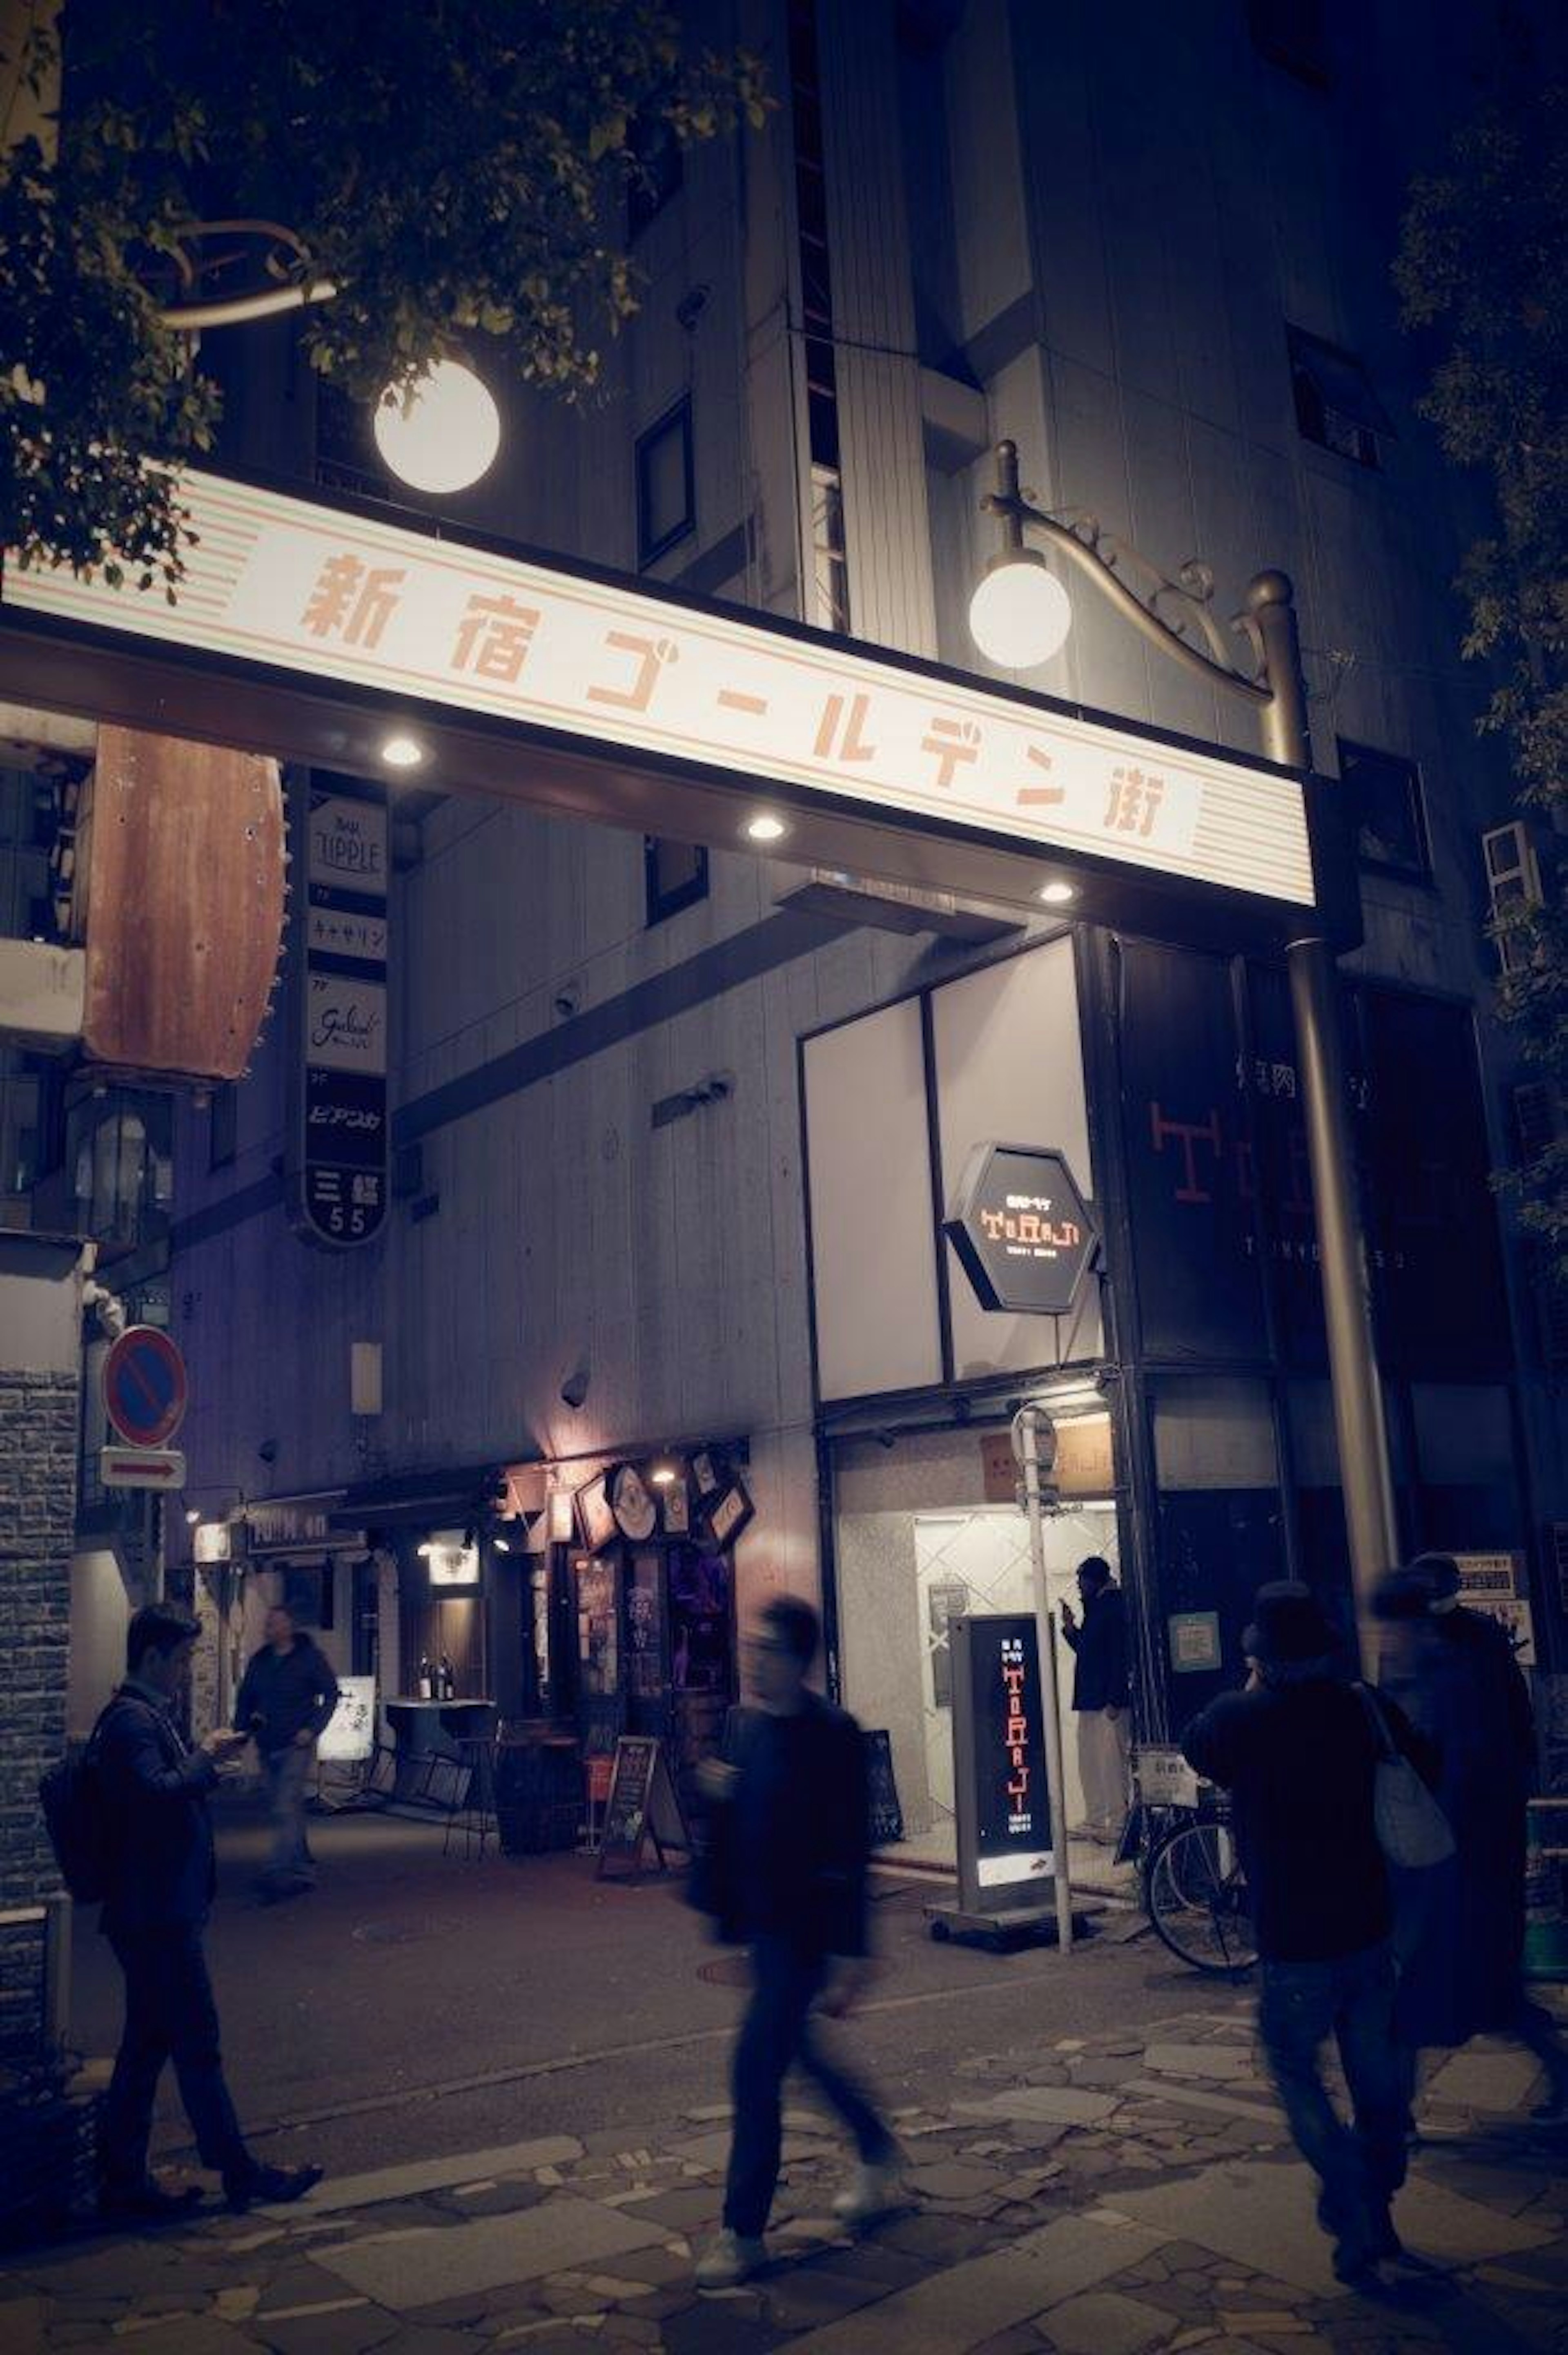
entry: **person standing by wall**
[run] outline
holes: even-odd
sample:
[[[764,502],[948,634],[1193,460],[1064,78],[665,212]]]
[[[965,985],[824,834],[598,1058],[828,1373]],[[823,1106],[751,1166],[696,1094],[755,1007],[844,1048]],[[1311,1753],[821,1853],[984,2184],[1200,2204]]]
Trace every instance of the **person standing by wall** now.
[[[1406,2102],[1393,2040],[1394,1973],[1390,1884],[1374,1818],[1376,1771],[1383,1750],[1374,1707],[1398,1746],[1430,1780],[1436,1764],[1395,1705],[1354,1689],[1341,1663],[1339,1635],[1307,1586],[1285,1581],[1260,1587],[1242,1644],[1250,1671],[1245,1689],[1219,1696],[1189,1725],[1181,1746],[1197,1773],[1233,1794],[1236,1838],[1253,1903],[1260,1962],[1259,2036],[1297,2147],[1319,2179],[1319,2221],[1332,2239],[1334,2273],[1348,2283],[1374,2279],[1377,2263],[1402,2254],[1389,2209],[1404,2178]],[[1350,2127],[1338,2117],[1321,2079],[1320,2051],[1331,2034],[1337,2044],[1354,2115]]]
[[[309,1635],[296,1628],[290,1609],[279,1603],[266,1613],[265,1642],[248,1664],[234,1710],[238,1728],[254,1735],[267,1785],[272,1828],[272,1849],[258,1890],[269,1902],[307,1891],[315,1885],[315,1867],[305,1833],[305,1804],[317,1739],[334,1713],[340,1694],[335,1674]]]
[[[1080,1625],[1069,1605],[1061,1607],[1063,1632],[1075,1657],[1073,1704],[1076,1723],[1079,1768],[1085,1805],[1085,1834],[1095,1841],[1114,1846],[1120,1837],[1128,1804],[1131,1733],[1129,1672],[1125,1599],[1106,1560],[1093,1555],[1081,1561],[1076,1573],[1084,1616]]]
[[[806,1680],[821,1642],[817,1613],[804,1601],[780,1596],[765,1610],[748,1657],[757,1707],[732,1712],[724,1762],[709,1762],[699,1781],[712,1813],[708,1884],[699,1902],[715,1916],[719,1936],[750,1945],[754,1984],[733,2060],[735,2117],[721,2232],[695,2267],[698,2286],[716,2289],[745,2281],[767,2261],[763,2235],[777,2184],[781,2151],[781,2088],[789,2066],[797,2062],[815,2081],[853,2133],[861,2163],[833,2207],[844,2222],[869,2222],[896,2201],[897,2152],[892,2137],[863,2090],[818,2047],[812,2014],[844,2017],[867,1978],[868,1791],[863,1741],[856,1722],[810,1691]]]
[[[279,2169],[255,2160],[245,2144],[222,2069],[218,2017],[204,1952],[203,1934],[215,1887],[214,1849],[207,1802],[220,1764],[244,1747],[244,1733],[217,1728],[190,1748],[172,1714],[187,1679],[198,1625],[161,1604],[138,1610],[127,1631],[127,1676],[101,1719],[93,1747],[93,1789],[103,1812],[107,1891],[101,1920],[125,1979],[124,2028],[104,2109],[100,2140],[101,2210],[108,2222],[157,2223],[185,2213],[200,2194],[167,2192],[149,2174],[148,2151],[154,2102],[164,2064],[172,2059],[203,2164],[220,2173],[230,2207],[297,2200],[321,2178],[319,2166]]]

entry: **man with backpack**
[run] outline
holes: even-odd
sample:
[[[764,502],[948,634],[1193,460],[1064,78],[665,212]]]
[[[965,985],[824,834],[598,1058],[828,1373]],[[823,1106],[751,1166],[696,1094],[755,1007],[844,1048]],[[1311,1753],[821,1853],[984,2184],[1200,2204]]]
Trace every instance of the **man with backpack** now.
[[[1253,1904],[1260,1966],[1259,2035],[1297,2147],[1319,2179],[1319,2220],[1332,2240],[1334,2274],[1348,2284],[1374,2281],[1376,2264],[1402,2254],[1389,2207],[1405,2175],[1407,2105],[1393,2039],[1395,1987],[1390,1884],[1375,1798],[1380,1764],[1391,1752],[1409,1760],[1430,1782],[1436,1759],[1393,1702],[1350,1681],[1337,1631],[1308,1586],[1291,1581],[1260,1586],[1242,1644],[1249,1672],[1245,1689],[1220,1695],[1187,1727],[1181,1747],[1198,1774],[1232,1793],[1236,1838]],[[1320,2051],[1331,2035],[1337,2045],[1354,2115],[1349,2126],[1339,2118],[1321,2079]]]
[[[148,2147],[155,2091],[165,2062],[172,2061],[203,2164],[219,2173],[230,2208],[298,2199],[321,2179],[320,2167],[276,2168],[255,2159],[245,2144],[223,2073],[217,2013],[202,1940],[215,1886],[215,1858],[207,1799],[221,1764],[244,1746],[248,1734],[220,1728],[192,1748],[174,1721],[198,1631],[196,1623],[166,1604],[152,1604],[136,1611],[127,1632],[127,1676],[101,1717],[89,1751],[82,1788],[100,1818],[99,1868],[103,1897],[101,1923],[125,1978],[125,2023],[103,2114],[100,2140],[101,2211],[108,2221],[147,2223],[169,2220],[195,2205],[198,2192],[171,2194],[155,2183],[148,2169]]]

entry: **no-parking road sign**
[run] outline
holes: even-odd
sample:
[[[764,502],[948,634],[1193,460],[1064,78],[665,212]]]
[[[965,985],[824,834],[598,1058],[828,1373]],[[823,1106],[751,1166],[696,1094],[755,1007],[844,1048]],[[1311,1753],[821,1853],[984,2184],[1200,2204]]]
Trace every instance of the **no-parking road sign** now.
[[[188,1376],[184,1358],[175,1341],[163,1329],[148,1326],[130,1327],[113,1341],[103,1364],[101,1391],[108,1420],[122,1440],[132,1447],[164,1448],[181,1426],[188,1401]]]

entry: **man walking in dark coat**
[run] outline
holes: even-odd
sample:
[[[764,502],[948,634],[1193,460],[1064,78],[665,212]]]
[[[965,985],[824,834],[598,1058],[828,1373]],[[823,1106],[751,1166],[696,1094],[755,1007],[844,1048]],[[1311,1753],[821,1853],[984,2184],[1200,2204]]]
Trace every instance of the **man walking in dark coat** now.
[[[1449,1555],[1426,1552],[1383,1581],[1375,1602],[1384,1634],[1379,1678],[1440,1755],[1436,1793],[1455,1838],[1455,1854],[1444,1863],[1418,1873],[1395,1875],[1401,1972],[1395,2019],[1413,2098],[1421,2049],[1458,2047],[1477,2034],[1507,2034],[1521,2041],[1546,2071],[1545,2098],[1534,2114],[1542,2124],[1568,2121],[1568,2056],[1549,2016],[1528,1997],[1523,1977],[1527,1808],[1535,1765],[1534,1732],[1529,1690],[1505,1630],[1486,1614],[1462,1605],[1458,1566]]]
[[[246,2147],[223,2073],[218,2019],[202,1939],[215,1888],[214,1848],[207,1802],[220,1764],[243,1747],[247,1735],[225,1729],[207,1733],[194,1749],[184,1740],[172,1714],[186,1683],[197,1625],[165,1605],[149,1605],[133,1614],[127,1636],[127,1677],[100,1720],[92,1752],[93,1787],[105,1814],[107,1892],[101,1919],[125,1978],[125,2023],[102,2117],[100,2143],[101,2209],[109,2221],[157,2222],[186,2211],[199,2195],[166,2193],[148,2173],[148,2147],[156,2087],[164,2063],[171,2059],[203,2164],[220,2173],[230,2207],[297,2199],[321,2178],[315,2165],[285,2169],[259,2163]]]
[[[340,1690],[333,1668],[311,1636],[296,1628],[290,1610],[278,1603],[266,1613],[265,1643],[250,1659],[241,1681],[235,1710],[237,1726],[254,1734],[266,1781],[272,1825],[272,1849],[260,1885],[263,1897],[272,1900],[301,1892],[314,1886],[315,1868],[305,1833],[305,1804],[317,1739],[336,1709]]]
[[[868,1793],[862,1736],[853,1720],[821,1700],[805,1682],[821,1641],[817,1614],[802,1600],[780,1597],[765,1610],[749,1659],[757,1708],[733,1712],[725,1763],[705,1770],[703,1786],[713,1808],[710,1898],[721,1936],[751,1945],[754,1986],[733,2061],[735,2119],[721,2232],[695,2268],[699,2286],[724,2288],[747,2279],[766,2261],[763,2234],[777,2184],[781,2147],[781,2088],[792,2062],[811,2075],[852,2131],[861,2163],[833,2208],[845,2222],[867,2222],[894,2205],[897,2185],[896,2147],[864,2092],[819,2049],[813,2028],[813,2009],[833,2018],[846,2014],[868,1975],[864,1886],[868,1862]]]
[[[1075,1657],[1073,1701],[1077,1731],[1078,1763],[1085,1806],[1085,1833],[1097,1842],[1115,1846],[1120,1836],[1128,1807],[1131,1731],[1129,1710],[1130,1689],[1125,1602],[1107,1561],[1093,1555],[1079,1564],[1077,1578],[1084,1615],[1080,1625],[1069,1606],[1062,1606],[1063,1635]]]
[[[1372,2277],[1377,2261],[1400,2254],[1389,2206],[1405,2174],[1405,2099],[1393,2041],[1394,1975],[1389,1881],[1374,1821],[1375,1778],[1383,1746],[1372,1710],[1380,1709],[1393,1741],[1428,1774],[1436,1764],[1394,1705],[1352,1688],[1339,1669],[1339,1636],[1308,1587],[1287,1581],[1260,1587],[1243,1642],[1250,1670],[1246,1689],[1214,1700],[1187,1729],[1182,1748],[1197,1773],[1233,1793],[1236,1838],[1254,1905],[1261,1976],[1258,2030],[1296,2144],[1319,2179],[1319,2220],[1334,2241],[1334,2272],[1348,2283]],[[1320,2051],[1330,2034],[1337,2043],[1354,2115],[1351,2128],[1340,2120],[1321,2082]]]

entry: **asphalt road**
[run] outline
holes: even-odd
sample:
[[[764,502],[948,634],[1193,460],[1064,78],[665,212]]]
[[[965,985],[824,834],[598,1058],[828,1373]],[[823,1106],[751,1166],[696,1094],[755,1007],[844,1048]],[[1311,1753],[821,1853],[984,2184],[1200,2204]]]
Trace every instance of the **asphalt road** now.
[[[606,1883],[588,1859],[442,1856],[440,1828],[383,1817],[343,1817],[313,1825],[322,1879],[316,1893],[273,1908],[257,1904],[249,1888],[264,1847],[260,1822],[239,1813],[220,1826],[220,1890],[208,1940],[231,2085],[249,2135],[272,2158],[314,2157],[337,2172],[483,2148],[547,2133],[655,2135],[695,2106],[725,2099],[728,2040],[741,1997],[735,1958],[711,1944],[670,1882]],[[1202,2002],[1206,1982],[1177,1968],[1147,1935],[1128,1945],[1091,1940],[1065,1957],[1042,1947],[1006,1955],[930,1940],[922,1911],[929,1881],[877,1876],[875,1907],[882,1974],[860,2015],[838,2034],[891,2106],[944,2096],[964,2055],[1026,2051],[1134,2021],[1140,2026]],[[90,1913],[79,1924],[73,2036],[89,2052],[111,2052],[119,2030],[119,1974]],[[154,2155],[188,2151],[188,2137],[171,2083],[165,2084]]]

